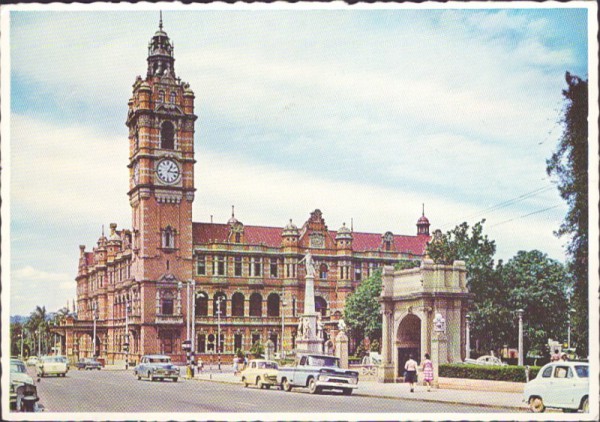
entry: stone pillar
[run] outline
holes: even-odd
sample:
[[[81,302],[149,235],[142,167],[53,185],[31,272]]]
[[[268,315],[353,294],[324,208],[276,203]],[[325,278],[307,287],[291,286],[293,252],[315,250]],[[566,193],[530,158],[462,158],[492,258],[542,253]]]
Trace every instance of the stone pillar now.
[[[311,314],[315,313],[314,290],[314,276],[307,275],[305,279],[305,287],[304,310],[303,314]]]
[[[447,352],[447,338],[444,332],[435,332],[433,336],[432,343],[432,359],[434,374],[433,387],[438,388],[439,386],[439,366],[442,364],[448,363]]]
[[[299,332],[300,338],[296,341],[298,353],[322,353],[323,338],[317,337],[317,321],[318,315],[315,311],[314,302],[314,276],[310,275],[306,275],[304,306],[304,314],[300,317]]]
[[[391,310],[386,309],[383,311],[382,326],[382,360],[380,365],[378,368],[378,382],[387,383],[395,382],[392,346],[393,342],[392,329],[393,331],[393,315]]]
[[[346,369],[349,367],[348,356],[348,338],[344,331],[340,331],[337,335],[335,339],[336,348],[335,349],[335,354],[340,360],[340,367]]]

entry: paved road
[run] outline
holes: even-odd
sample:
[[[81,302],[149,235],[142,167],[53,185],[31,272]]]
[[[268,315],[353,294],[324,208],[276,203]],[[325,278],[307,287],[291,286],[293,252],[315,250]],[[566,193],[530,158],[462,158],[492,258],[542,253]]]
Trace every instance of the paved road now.
[[[312,395],[300,389],[289,393],[274,389],[262,390],[235,385],[205,381],[181,379],[175,383],[170,381],[156,382],[144,380],[138,381],[130,371],[82,371],[72,370],[64,377],[44,377],[38,384],[38,393],[47,412],[184,412],[188,413],[253,412],[269,413],[273,412],[316,413],[328,412],[347,413],[468,413],[494,413],[502,411],[483,407],[437,403],[425,403],[413,400],[390,399],[352,396],[346,396],[336,393],[327,393],[320,395]]]

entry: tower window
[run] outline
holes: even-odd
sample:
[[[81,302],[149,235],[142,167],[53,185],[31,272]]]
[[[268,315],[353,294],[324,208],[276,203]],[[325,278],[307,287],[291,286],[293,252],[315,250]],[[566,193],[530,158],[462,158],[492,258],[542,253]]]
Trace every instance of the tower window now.
[[[170,103],[174,104],[176,100],[176,96],[175,92],[172,91],[170,94]]]
[[[270,276],[273,278],[277,278],[278,274],[278,270],[277,259],[275,258],[271,258],[270,267]]]
[[[159,97],[158,101],[162,103],[166,102],[165,101],[165,92],[163,91],[159,91]]]
[[[242,258],[240,257],[235,257],[234,266],[234,276],[239,277],[243,276],[242,275]]]
[[[216,256],[214,257],[213,266],[213,275],[224,276],[226,272],[225,263],[225,258],[222,256]]]
[[[174,237],[175,234],[173,229],[169,226],[163,230],[162,237],[162,247],[165,248],[173,249],[175,246]]]
[[[241,234],[239,233],[235,233],[235,243],[240,243],[241,241]]]
[[[175,133],[174,127],[172,123],[167,121],[162,124],[161,131],[161,149],[174,149],[174,131]]]
[[[320,272],[320,278],[323,279],[327,279],[328,268],[326,264],[321,264],[319,272]]]

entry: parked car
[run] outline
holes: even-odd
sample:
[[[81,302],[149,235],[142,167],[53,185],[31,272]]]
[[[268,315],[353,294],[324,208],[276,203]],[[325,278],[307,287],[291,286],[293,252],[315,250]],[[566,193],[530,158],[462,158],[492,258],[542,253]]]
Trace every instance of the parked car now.
[[[37,356],[30,356],[26,362],[27,366],[37,366],[39,360]]]
[[[139,364],[134,369],[134,374],[140,381],[142,377],[150,379],[151,381],[158,380],[162,380],[168,378],[172,379],[173,382],[177,382],[179,375],[179,368],[172,364],[170,357],[165,355],[144,355],[141,359]]]
[[[481,365],[507,366],[507,363],[501,361],[498,357],[489,355],[483,355],[485,356],[481,356],[476,359],[471,359],[469,358],[465,359],[464,363],[470,364]]]
[[[11,359],[10,364],[10,409],[16,411],[31,412],[36,410],[36,404],[39,400],[37,393],[37,388],[34,383],[32,378],[28,375],[25,363],[18,359]]]
[[[290,391],[294,387],[308,387],[310,393],[314,394],[326,389],[337,389],[342,391],[346,395],[352,394],[352,391],[358,387],[358,372],[351,370],[341,369],[339,358],[327,355],[311,354],[302,356],[296,360],[293,366],[279,368],[277,376],[277,383],[285,391]]]
[[[70,363],[66,356],[56,356],[59,360],[63,361],[66,365],[68,370],[70,369]]]
[[[37,365],[37,373],[38,377],[43,377],[47,375],[55,375],[65,377],[68,371],[67,364],[63,360],[58,357],[54,356],[42,356],[39,361]]]
[[[78,370],[91,370],[95,369],[100,370],[102,366],[100,362],[94,358],[82,358],[74,365],[76,366]]]
[[[249,361],[247,366],[241,373],[241,380],[245,388],[246,387],[251,384],[255,385],[260,388],[264,388],[269,389],[272,385],[276,385],[277,379],[278,366],[276,362],[270,360],[258,359]]]
[[[579,410],[585,412],[589,412],[589,364],[585,362],[578,362],[561,361],[550,363],[541,368],[536,378],[527,383],[524,389],[523,401],[527,402],[531,411],[536,413],[545,411],[546,407],[559,408],[567,412],[575,412]]]

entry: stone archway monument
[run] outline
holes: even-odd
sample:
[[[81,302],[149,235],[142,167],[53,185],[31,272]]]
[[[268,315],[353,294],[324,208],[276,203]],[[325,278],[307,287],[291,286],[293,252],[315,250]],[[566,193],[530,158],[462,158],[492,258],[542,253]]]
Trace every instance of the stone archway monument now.
[[[378,382],[395,382],[403,373],[404,363],[410,354],[420,363],[426,353],[436,352],[434,365],[458,362],[462,361],[465,355],[465,343],[466,317],[470,295],[466,286],[466,269],[464,261],[454,261],[453,265],[435,264],[432,259],[425,258],[419,268],[397,271],[390,267],[384,267],[382,276],[381,311],[383,315],[382,332],[382,362],[378,372]],[[443,347],[440,347],[440,336],[435,328],[434,319],[438,313],[445,319],[445,331],[443,337]]]

